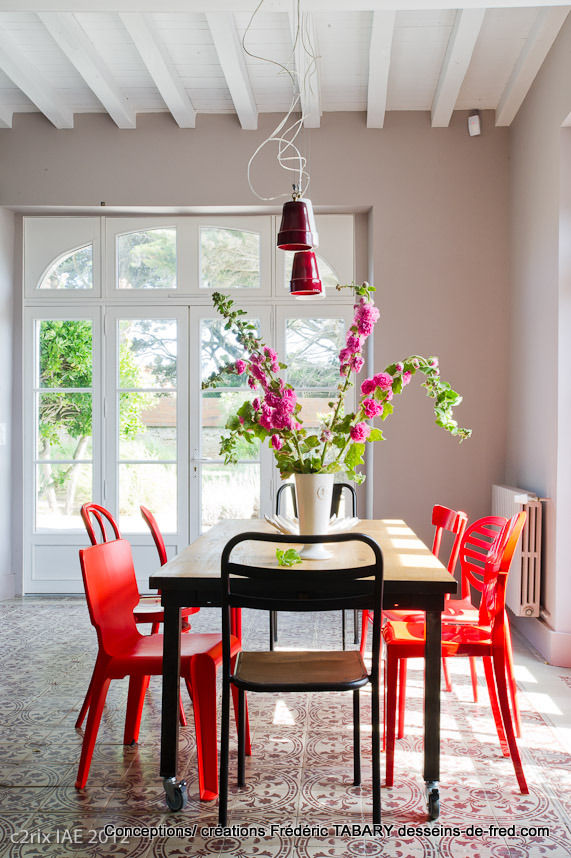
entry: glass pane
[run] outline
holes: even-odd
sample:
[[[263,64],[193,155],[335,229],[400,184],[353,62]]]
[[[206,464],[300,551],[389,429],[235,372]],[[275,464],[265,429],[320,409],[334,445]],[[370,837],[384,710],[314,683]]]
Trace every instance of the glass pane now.
[[[148,528],[142,518],[139,508],[141,504],[148,506],[161,524],[161,531],[172,533],[177,531],[177,470],[175,464],[121,464],[119,468],[119,525],[121,532],[148,532]]]
[[[176,394],[157,394],[132,392],[119,394],[119,418],[120,424],[119,459],[141,459],[176,460]]]
[[[176,386],[177,361],[177,321],[172,319],[135,319],[119,321],[119,386],[125,388],[156,388]]]
[[[77,529],[81,527],[80,508],[82,504],[91,500],[93,496],[92,477],[92,466],[88,464],[79,465],[42,463],[36,466],[36,528],[62,530]]]
[[[325,259],[316,253],[316,258],[320,277],[323,287],[328,288],[335,288],[339,282],[337,275]],[[285,254],[284,265],[284,284],[289,290],[294,253],[293,251],[280,251]]]
[[[93,249],[91,243],[57,259],[46,272],[38,286],[39,289],[79,289],[84,290],[93,288]]]
[[[220,439],[229,416],[236,411],[246,399],[252,400],[256,394],[249,389],[236,391],[219,388],[202,394],[201,456],[209,458],[219,458],[219,447]],[[237,448],[239,459],[259,459],[260,442],[254,438],[254,443],[250,444],[245,440],[240,440]]]
[[[172,227],[133,232],[117,236],[117,285],[119,289],[175,289],[177,285],[176,229]]]
[[[50,393],[37,395],[37,411],[38,419],[36,445],[36,455],[43,459],[92,459],[92,395],[87,393]]]
[[[38,348],[39,358],[39,386],[54,388],[90,388],[92,383],[92,322],[87,320],[43,320],[36,323],[39,340]]]
[[[345,343],[345,324],[343,319],[335,318],[299,318],[287,320],[286,333],[286,362],[288,366],[288,382],[297,388],[304,387],[322,387],[335,388],[339,380],[339,363],[338,356]]]
[[[235,229],[215,227],[200,227],[200,287],[205,288],[227,289],[232,288],[260,288],[260,237],[258,233]]]
[[[302,407],[301,415],[303,422],[303,426],[307,429],[319,426],[322,422],[321,418],[329,414],[328,402],[330,402],[334,393],[330,391],[317,391],[315,392],[298,390],[298,400]]]
[[[217,319],[201,320],[200,334],[201,338],[201,380],[203,381],[226,364],[233,362],[245,356],[244,350],[237,341],[233,332],[225,329],[225,322]],[[247,381],[246,374],[241,375],[228,375],[225,381],[225,385],[231,387],[247,387]],[[247,318],[254,326],[253,334],[258,335],[260,328],[260,320]]]
[[[206,530],[222,519],[234,518],[245,519],[260,517],[260,466],[256,464],[240,464],[233,466],[225,466],[221,463],[202,465],[202,530]]]

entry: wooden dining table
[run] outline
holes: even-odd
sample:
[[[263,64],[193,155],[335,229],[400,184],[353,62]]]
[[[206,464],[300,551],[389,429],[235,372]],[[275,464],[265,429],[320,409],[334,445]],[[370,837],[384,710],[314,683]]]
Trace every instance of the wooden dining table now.
[[[429,818],[437,818],[439,810],[441,638],[441,614],[444,608],[445,596],[456,591],[456,580],[403,520],[384,519],[380,520],[362,520],[351,529],[369,536],[376,540],[382,550],[384,566],[383,609],[418,609],[426,612],[424,721],[424,775]],[[273,528],[264,520],[224,520],[204,533],[150,577],[150,587],[159,589],[164,610],[164,638],[160,773],[162,777],[168,806],[175,811],[185,804],[186,782],[177,780],[177,766],[179,721],[178,717],[181,619],[180,608],[188,606],[220,606],[221,596],[220,561],[223,547],[232,536],[248,531],[272,532]],[[214,747],[203,747],[205,789],[201,799],[215,799],[218,791],[216,733],[210,730],[205,742],[214,743]],[[295,569],[315,569],[339,568],[338,556],[328,560],[307,560]],[[363,566],[370,561],[370,557],[363,554]],[[234,633],[241,635],[239,621]],[[351,565],[357,565],[353,556]]]

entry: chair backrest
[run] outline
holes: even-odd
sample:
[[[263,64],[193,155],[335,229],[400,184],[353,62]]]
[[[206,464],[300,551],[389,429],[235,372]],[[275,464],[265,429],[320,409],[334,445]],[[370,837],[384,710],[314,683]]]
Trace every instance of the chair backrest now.
[[[168,558],[163,537],[156,521],[152,513],[145,506],[141,505],[140,508],[141,514],[150,530],[157,549],[161,566],[166,564]]]
[[[82,505],[80,512],[90,540],[93,545],[119,539],[121,538],[118,526],[110,512],[102,506],[95,503],[86,503]],[[97,536],[91,519],[96,522],[99,528],[100,537]]]
[[[354,486],[348,483],[342,482],[338,482],[333,485],[331,508],[330,516],[339,515],[340,503],[343,491],[349,492],[351,499],[351,515],[356,518],[357,512],[357,496]],[[293,483],[286,483],[279,487],[276,497],[276,513],[280,515],[284,492],[290,492],[294,515],[297,516],[297,502],[295,488],[295,484]]]
[[[471,597],[471,586],[482,592],[486,562],[493,557],[494,552],[497,548],[507,522],[506,518],[495,516],[489,516],[477,520],[467,527],[462,538],[459,550],[459,556],[461,568],[461,598],[467,598]]]
[[[83,581],[91,622],[96,629],[100,647],[110,656],[123,653],[126,644],[141,637],[136,628],[133,611],[139,601],[139,597],[130,545],[126,540],[118,539],[79,550]]]
[[[352,532],[303,537],[306,543],[334,543],[336,567],[324,569],[307,568],[281,567],[276,565],[276,546],[299,543],[299,536],[254,532],[246,532],[233,537],[224,547],[221,560],[223,656],[226,671],[230,657],[230,613],[233,608],[245,607],[270,611],[327,611],[347,609],[367,609],[373,612],[372,669],[379,665],[383,580],[383,559],[381,549],[373,539],[363,534]],[[346,549],[341,543],[350,543]]]
[[[507,578],[516,548],[526,521],[526,512],[522,511],[516,514],[506,522],[497,545],[486,564],[482,595],[479,611],[479,623],[483,625],[492,625],[493,640],[503,644],[505,615],[505,591]]]
[[[440,550],[443,531],[449,532],[455,536],[452,546],[447,566],[448,571],[453,575],[457,562],[462,538],[467,525],[468,517],[466,513],[462,511],[456,511],[441,505],[434,505],[432,515],[432,523],[435,528],[432,550],[433,554],[438,558]]]

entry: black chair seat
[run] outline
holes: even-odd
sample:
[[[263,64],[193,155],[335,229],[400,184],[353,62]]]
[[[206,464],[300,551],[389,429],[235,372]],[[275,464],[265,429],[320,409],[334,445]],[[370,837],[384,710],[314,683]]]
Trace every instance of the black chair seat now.
[[[247,690],[260,691],[293,691],[297,690],[334,691],[354,690],[368,683],[369,677],[361,655],[358,651],[279,651],[263,652],[251,651],[239,653],[232,681]]]

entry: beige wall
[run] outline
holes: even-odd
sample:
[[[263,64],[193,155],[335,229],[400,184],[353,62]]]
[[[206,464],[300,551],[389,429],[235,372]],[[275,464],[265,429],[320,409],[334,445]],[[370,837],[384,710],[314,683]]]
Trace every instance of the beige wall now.
[[[11,488],[12,478],[12,441],[13,387],[12,382],[13,314],[14,253],[15,217],[11,213],[0,209],[0,365],[2,369],[0,376],[0,564],[0,599],[11,597],[15,589],[15,579],[12,562],[12,547],[14,542],[12,528],[13,493]]]
[[[397,414],[383,426],[388,441],[375,447],[374,514],[406,518],[427,540],[431,537],[430,514],[434,502],[464,508],[472,518],[489,513],[491,484],[505,478],[508,293],[508,156],[509,130],[494,128],[491,115],[484,113],[482,136],[468,137],[465,113],[455,115],[450,129],[431,129],[428,113],[391,113],[383,130],[367,130],[362,114],[327,114],[320,129],[304,133],[304,145],[310,153],[313,204],[348,210],[370,208],[370,261],[382,314],[375,345],[375,369],[413,352],[439,354],[444,376],[466,396],[457,414],[461,422],[474,428],[474,438],[462,445],[435,427],[428,401],[420,388],[411,386],[397,404]],[[246,162],[276,117],[262,117],[260,132],[243,132],[233,116],[200,117],[196,130],[179,130],[167,115],[139,115],[136,131],[120,131],[104,116],[77,116],[75,130],[56,130],[40,115],[17,116],[13,130],[0,130],[0,204],[15,206],[93,206],[104,200],[108,206],[180,207],[231,206],[242,208],[259,204],[247,187]],[[287,184],[269,158],[255,174],[263,191],[287,190]]]
[[[569,451],[571,420],[568,377],[571,355],[569,319],[570,283],[566,244],[569,240],[569,194],[561,180],[569,181],[569,131],[561,131],[561,125],[571,110],[571,23],[567,20],[512,127],[511,168],[512,206],[511,233],[513,290],[512,307],[508,464],[507,475],[510,481],[552,499],[547,511],[544,588],[547,614],[541,621],[520,621],[519,627],[553,663],[571,665],[571,577],[569,570],[571,551],[571,457]],[[563,254],[559,265],[560,225]]]

